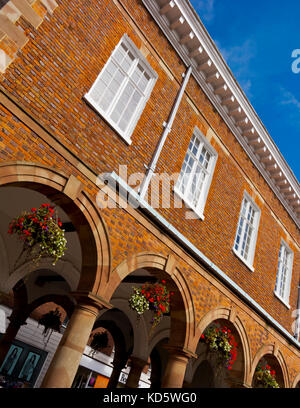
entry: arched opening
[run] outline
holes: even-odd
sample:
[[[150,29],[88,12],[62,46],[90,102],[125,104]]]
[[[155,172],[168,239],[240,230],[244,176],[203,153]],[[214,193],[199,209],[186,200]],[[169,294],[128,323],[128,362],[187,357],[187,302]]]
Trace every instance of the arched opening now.
[[[252,388],[274,388],[276,387],[274,379],[280,388],[285,388],[284,376],[281,365],[276,357],[272,354],[266,354],[261,357],[256,365],[254,373],[252,380]]]
[[[48,295],[36,299],[31,303],[24,306],[24,316],[25,323],[19,327],[11,343],[0,370],[1,381],[4,388],[9,388],[13,383],[18,388],[23,387],[30,388],[39,386],[53,356],[57,345],[61,339],[64,328],[63,322],[67,320],[72,313],[74,305],[68,297],[60,295]],[[59,320],[60,324],[59,331],[54,330],[46,325],[45,327],[41,322],[41,318],[46,315],[55,310],[59,312]],[[15,321],[16,311],[14,308],[10,322],[14,325]],[[19,299],[20,303],[23,300]]]
[[[182,349],[187,346],[190,338],[194,320],[193,315],[194,311],[189,290],[180,272],[176,267],[175,262],[172,262],[172,269],[167,269],[168,258],[155,254],[144,253],[125,260],[112,272],[111,279],[103,290],[112,305],[122,311],[128,318],[133,330],[133,345],[130,359],[132,363],[126,386],[131,387],[137,387],[144,369],[150,364],[150,368],[147,374],[148,387],[153,382],[155,387],[160,386],[167,357],[167,350],[162,351],[162,345],[167,342],[164,335],[164,341],[157,345],[152,343],[152,339],[159,338],[159,332],[167,333],[168,343]],[[163,283],[172,294],[169,313],[165,314],[159,324],[153,328],[153,310],[147,310],[140,316],[129,306],[129,298],[134,293],[134,289],[146,284],[154,284],[158,282]]]
[[[0,307],[5,310],[8,325],[5,332],[0,341],[0,353],[3,361],[20,328],[28,331],[29,325],[25,323],[28,318],[35,320],[38,312],[31,313],[42,303],[53,301],[64,308],[69,320],[74,309],[75,300],[73,296],[74,290],[83,293],[95,293],[98,289],[102,280],[106,281],[109,277],[110,263],[110,250],[106,228],[99,214],[96,206],[83,190],[80,182],[73,175],[69,178],[53,169],[49,169],[32,163],[22,164],[0,165],[0,256],[2,267],[0,273],[0,290],[2,302]],[[24,211],[30,211],[32,207],[37,208],[45,202],[55,207],[61,220],[67,242],[67,249],[64,256],[53,266],[53,260],[49,258],[40,258],[38,265],[34,264],[30,258],[22,259],[19,255],[22,250],[22,244],[16,236],[7,234],[9,222]],[[30,335],[34,344],[34,331]],[[59,338],[54,348],[59,344]]]
[[[202,360],[198,366],[193,376],[192,384],[191,382],[190,384],[186,383],[185,386],[187,388],[215,388],[215,379],[214,368],[211,363],[207,360]]]
[[[242,340],[237,329],[233,323],[225,319],[221,318],[212,321],[205,327],[201,334],[199,342],[196,349],[196,353],[199,357],[190,363],[187,371],[185,383],[187,387],[222,388],[231,388],[240,387],[243,385],[245,374],[245,360]]]

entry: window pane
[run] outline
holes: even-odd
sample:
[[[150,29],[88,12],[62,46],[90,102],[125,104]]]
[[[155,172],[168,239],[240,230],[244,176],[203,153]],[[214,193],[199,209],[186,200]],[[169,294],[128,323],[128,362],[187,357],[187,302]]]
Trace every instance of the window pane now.
[[[143,93],[147,87],[148,84],[151,78],[150,77],[147,73],[144,72],[144,73],[140,79],[139,84],[138,83],[139,88]]]
[[[133,54],[129,51],[126,55],[122,63],[122,67],[124,70],[127,74],[132,65],[134,60],[135,59]]]
[[[100,101],[99,106],[105,111],[107,110],[113,99],[114,95],[112,91],[108,88],[107,88],[105,92],[104,92],[101,100]]]
[[[290,279],[290,275],[292,270],[291,260],[292,262],[291,254],[285,245],[281,244],[280,248],[279,253],[276,278],[275,289],[276,293],[285,300],[288,301],[289,294],[288,291],[288,283]]]
[[[125,45],[123,44],[121,44],[121,45],[116,51],[114,55],[114,60],[115,58],[117,62],[121,64],[126,54],[127,49]]]
[[[135,68],[131,77],[134,83],[137,84],[138,84],[139,81],[143,74],[143,68],[138,64],[136,68]]]
[[[251,257],[253,253],[254,249],[253,247],[255,242],[257,231],[257,227],[255,227],[255,222],[256,212],[257,212],[251,202],[244,197],[241,208],[234,246],[235,250],[247,261],[251,261]]]
[[[134,89],[133,85],[129,82],[126,86],[121,95],[118,102],[115,107],[111,115],[111,119],[115,122],[117,123],[119,120],[123,112],[124,111],[128,101],[130,99]]]
[[[136,110],[137,107],[139,102],[141,99],[141,95],[136,91],[135,91],[127,106],[127,107],[122,116],[122,118],[119,125],[122,131],[123,130],[124,131],[125,130],[133,115]]]
[[[202,139],[193,134],[181,169],[180,175],[178,179],[177,186],[184,195],[187,202],[189,204],[196,209],[200,206],[201,200],[205,198],[204,192],[206,187],[209,176],[208,163],[213,156],[208,152]]]

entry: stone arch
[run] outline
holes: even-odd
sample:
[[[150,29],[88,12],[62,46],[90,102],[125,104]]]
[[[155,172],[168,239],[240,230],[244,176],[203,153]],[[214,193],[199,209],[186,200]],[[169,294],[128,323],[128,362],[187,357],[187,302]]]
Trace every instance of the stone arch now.
[[[100,285],[109,280],[111,261],[111,253],[107,228],[93,199],[89,195],[83,188],[83,184],[73,175],[69,176],[57,169],[36,163],[28,162],[11,162],[0,164],[0,186],[14,186],[23,187],[37,191],[47,196],[53,202],[64,210],[68,215],[77,231],[82,251],[82,271],[77,290],[98,293]]]
[[[245,328],[234,307],[232,308],[219,307],[212,310],[205,314],[199,323],[196,329],[196,334],[193,343],[193,348],[190,349],[195,352],[200,339],[201,335],[207,326],[214,321],[219,319],[228,320],[233,326],[239,335],[242,347],[244,363],[243,382],[246,386],[248,384],[248,380],[251,367],[251,351],[248,337]]]
[[[117,288],[125,277],[137,269],[147,269],[152,271],[165,272],[178,291],[182,302],[182,308],[176,310],[176,321],[178,325],[177,337],[179,333],[183,339],[178,340],[186,349],[190,348],[191,339],[194,337],[195,329],[195,310],[191,292],[184,276],[177,265],[175,258],[171,255],[167,256],[160,254],[148,252],[141,252],[143,253],[138,253],[126,259],[122,262],[112,271],[111,278],[106,285],[101,287],[101,292],[98,294],[109,301]]]
[[[43,269],[44,267],[55,272],[59,273],[66,281],[70,286],[72,291],[75,291],[78,284],[78,279],[81,273],[68,261],[62,260],[58,260],[56,269],[50,265],[51,265],[50,259],[46,258],[42,258],[39,262],[38,267],[32,270],[33,273],[36,270]],[[3,286],[4,290],[8,291],[17,284],[18,280],[24,280],[27,275],[28,277],[28,271],[31,264],[30,260],[13,271],[6,281]],[[56,271],[59,269],[59,272]]]
[[[152,338],[151,338],[149,346],[149,355],[150,355],[154,347],[162,340],[166,338],[169,338],[170,334],[170,330],[168,329],[163,328],[162,330],[156,332]]]
[[[67,296],[58,295],[54,295],[48,294],[50,295],[45,295],[40,297],[36,299],[27,306],[28,311],[28,315],[29,315],[36,309],[40,306],[46,303],[51,302],[52,302],[62,307],[65,311],[69,319],[74,309],[74,304],[72,300]]]
[[[284,387],[285,388],[289,388],[289,379],[287,366],[284,358],[281,352],[275,344],[266,344],[268,345],[263,345],[257,352],[253,360],[251,371],[249,375],[249,384],[253,383],[252,382],[256,367],[261,359],[262,358],[267,355],[272,355],[277,361],[281,369],[283,377]]]
[[[292,384],[291,388],[300,388],[300,373],[298,373],[298,374],[295,378]]]

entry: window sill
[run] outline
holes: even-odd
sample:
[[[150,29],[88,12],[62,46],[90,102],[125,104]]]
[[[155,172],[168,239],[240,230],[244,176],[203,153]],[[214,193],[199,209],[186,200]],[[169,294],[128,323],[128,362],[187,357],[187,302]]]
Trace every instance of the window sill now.
[[[129,136],[126,135],[121,132],[109,118],[107,118],[103,112],[97,107],[93,104],[93,102],[89,99],[88,94],[85,94],[83,98],[87,103],[97,114],[101,116],[101,117],[109,126],[113,128],[118,135],[129,145],[131,145],[132,141]]]
[[[247,262],[235,249],[233,246],[232,250],[235,256],[239,258],[239,260],[240,260],[246,265],[248,269],[250,269],[251,272],[254,272],[254,267]]]
[[[200,219],[203,221],[205,217],[201,211],[196,209],[190,204],[189,203],[179,190],[175,187],[174,187],[173,191],[185,204],[188,208],[189,209],[195,213],[198,219]],[[196,219],[193,217],[186,217],[186,219]]]
[[[274,296],[282,302],[287,309],[290,309],[290,305],[281,297],[274,291]]]

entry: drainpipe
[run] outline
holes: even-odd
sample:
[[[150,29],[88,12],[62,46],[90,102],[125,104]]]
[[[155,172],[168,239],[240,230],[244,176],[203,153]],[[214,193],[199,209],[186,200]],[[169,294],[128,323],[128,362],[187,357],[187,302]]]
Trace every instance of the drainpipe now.
[[[143,199],[147,191],[150,182],[155,170],[160,154],[165,142],[168,135],[172,128],[172,125],[174,120],[180,103],[182,98],[192,70],[190,65],[186,72],[187,73],[183,74],[184,78],[180,89],[178,93],[167,123],[164,123],[165,128],[162,134],[158,144],[156,148],[150,163],[147,169],[145,176],[141,184],[139,191],[140,197]]]

